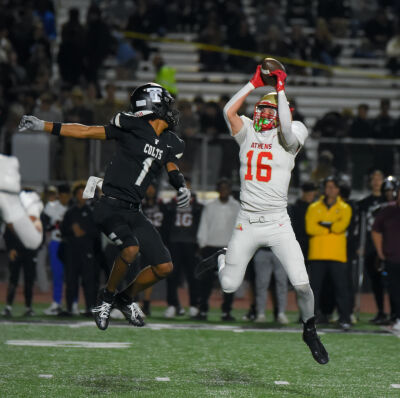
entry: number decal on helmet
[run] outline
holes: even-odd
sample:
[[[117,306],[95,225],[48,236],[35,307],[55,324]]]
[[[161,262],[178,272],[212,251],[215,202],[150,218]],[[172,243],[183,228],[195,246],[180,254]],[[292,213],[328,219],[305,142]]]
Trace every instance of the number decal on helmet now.
[[[162,94],[162,90],[161,88],[153,87],[149,87],[151,88],[146,88],[145,91],[149,93],[151,101],[156,103],[160,103],[161,102]]]

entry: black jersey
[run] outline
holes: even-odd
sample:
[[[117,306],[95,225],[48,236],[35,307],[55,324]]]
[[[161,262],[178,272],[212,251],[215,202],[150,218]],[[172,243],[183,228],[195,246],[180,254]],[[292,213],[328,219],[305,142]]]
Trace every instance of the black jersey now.
[[[170,243],[184,242],[187,243],[197,243],[197,233],[200,222],[201,214],[204,206],[198,202],[196,197],[193,193],[189,206],[182,208],[177,207],[177,203],[176,198],[172,199],[167,205],[167,215],[166,228]]]
[[[145,199],[142,204],[142,208],[143,212],[153,225],[158,231],[164,239],[165,231],[165,225],[164,220],[165,222],[166,205],[160,200],[156,200],[151,206]]]
[[[172,132],[166,129],[160,136],[157,136],[152,126],[145,120],[139,117],[135,117],[130,113],[123,112],[117,114],[105,128],[107,139],[113,139],[117,141],[117,148],[106,170],[102,189],[105,195],[131,202],[140,203],[144,196],[148,186],[158,175],[164,165],[169,162],[175,162],[182,156],[185,143]]]

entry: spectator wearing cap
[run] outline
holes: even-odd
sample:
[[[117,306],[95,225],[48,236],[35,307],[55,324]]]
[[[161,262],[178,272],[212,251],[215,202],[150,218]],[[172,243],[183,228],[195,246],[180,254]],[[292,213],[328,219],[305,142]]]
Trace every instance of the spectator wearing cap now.
[[[371,236],[379,258],[384,264],[384,268],[387,273],[388,287],[394,305],[395,321],[393,328],[396,332],[400,332],[400,247],[400,239],[399,235],[400,227],[400,194],[399,196],[400,185],[396,182],[396,200],[388,205],[380,211],[375,219],[372,229]]]
[[[338,180],[332,176],[325,179],[323,184],[324,194],[317,202],[311,204],[308,208],[306,214],[306,233],[310,235],[308,256],[310,281],[315,297],[315,309],[317,316],[321,317],[320,303],[323,283],[326,276],[330,276],[334,286],[336,301],[339,313],[339,322],[342,328],[346,330],[350,328],[350,307],[349,303],[347,279],[347,255],[346,232],[349,226],[352,212],[351,207],[340,198],[339,194],[340,190]]]
[[[305,222],[305,218],[306,212],[309,206],[315,199],[317,192],[316,185],[311,181],[307,181],[309,182],[304,182],[301,186],[301,195],[294,204],[288,206],[288,211],[296,238],[299,243],[305,259],[307,258],[308,252],[309,238],[306,232]]]

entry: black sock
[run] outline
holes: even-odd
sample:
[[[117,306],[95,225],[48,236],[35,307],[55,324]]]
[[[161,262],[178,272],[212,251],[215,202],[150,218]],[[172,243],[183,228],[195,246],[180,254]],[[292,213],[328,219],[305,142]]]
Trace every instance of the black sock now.
[[[104,288],[102,296],[103,300],[109,303],[112,303],[114,300],[114,293],[107,290],[107,288]]]

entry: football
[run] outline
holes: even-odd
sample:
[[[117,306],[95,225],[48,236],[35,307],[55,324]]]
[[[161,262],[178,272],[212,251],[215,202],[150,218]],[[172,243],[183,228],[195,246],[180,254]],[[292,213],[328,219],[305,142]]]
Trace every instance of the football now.
[[[282,63],[275,59],[271,58],[266,58],[262,61],[261,66],[261,75],[262,79],[266,85],[270,86],[275,87],[276,83],[276,77],[274,76],[269,76],[269,72],[276,70],[282,70],[286,72],[285,68]]]

